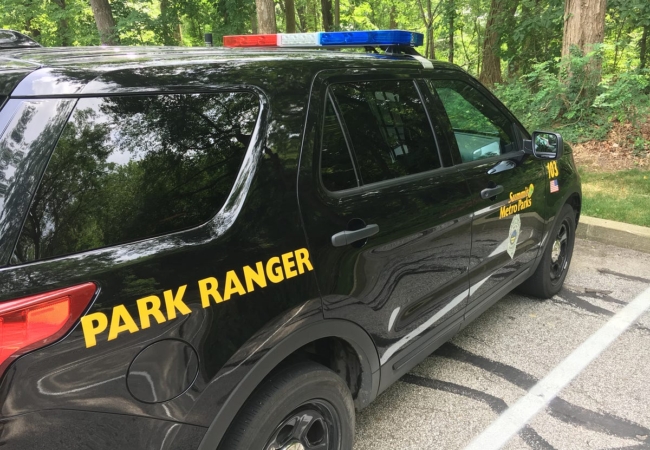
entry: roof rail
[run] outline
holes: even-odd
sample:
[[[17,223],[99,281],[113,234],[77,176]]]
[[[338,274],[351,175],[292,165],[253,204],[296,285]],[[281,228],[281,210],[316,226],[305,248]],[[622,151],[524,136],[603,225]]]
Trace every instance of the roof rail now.
[[[12,49],[25,48],[42,47],[40,44],[27,36],[14,30],[0,29],[0,49]]]

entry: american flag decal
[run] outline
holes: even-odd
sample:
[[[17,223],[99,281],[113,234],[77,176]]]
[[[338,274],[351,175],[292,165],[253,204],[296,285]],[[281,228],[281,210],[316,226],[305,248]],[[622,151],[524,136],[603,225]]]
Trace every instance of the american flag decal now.
[[[558,180],[556,179],[554,179],[550,181],[550,193],[555,193],[559,191],[559,187]]]

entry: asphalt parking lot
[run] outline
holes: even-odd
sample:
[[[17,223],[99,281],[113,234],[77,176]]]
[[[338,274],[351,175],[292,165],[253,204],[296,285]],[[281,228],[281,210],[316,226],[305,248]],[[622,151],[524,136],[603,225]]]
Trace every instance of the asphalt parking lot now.
[[[650,254],[577,239],[572,263],[563,290],[551,300],[542,301],[513,293],[503,299],[451,341],[445,344],[357,415],[357,432],[354,450],[462,449],[506,410],[629,302],[650,286]],[[645,313],[640,320],[623,334],[576,378],[503,448],[511,449],[650,449],[650,313]]]

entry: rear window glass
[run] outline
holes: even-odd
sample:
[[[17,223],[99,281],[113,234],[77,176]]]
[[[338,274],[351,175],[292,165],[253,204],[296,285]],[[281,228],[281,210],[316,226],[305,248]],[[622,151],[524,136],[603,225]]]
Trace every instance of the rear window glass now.
[[[14,261],[24,262],[78,252],[159,235],[193,227],[204,223],[217,213],[229,195],[251,139],[259,111],[259,98],[251,93],[233,92],[229,93],[90,98],[80,99],[57,144],[32,203],[16,248]]]
[[[8,99],[0,112],[0,267],[8,262],[13,251],[24,219],[28,211],[31,199],[38,185],[38,181],[46,166],[52,149],[76,102],[74,99]]]
[[[364,184],[386,180],[439,168],[440,164],[435,140],[421,98],[412,80],[380,81],[354,82],[333,85],[331,89],[339,108],[351,139],[351,144],[359,166],[359,174]]]

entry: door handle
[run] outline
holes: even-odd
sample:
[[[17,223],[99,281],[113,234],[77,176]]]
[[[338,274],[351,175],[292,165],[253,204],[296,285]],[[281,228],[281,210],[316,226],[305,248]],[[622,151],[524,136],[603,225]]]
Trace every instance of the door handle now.
[[[342,231],[333,235],[331,238],[332,245],[336,247],[340,247],[351,244],[355,242],[360,240],[365,239],[378,233],[379,232],[379,228],[377,224],[370,224],[359,230],[349,231]]]
[[[490,188],[486,188],[481,191],[481,197],[484,199],[488,199],[497,195],[503,192],[504,190],[503,186],[502,185],[498,185]]]

